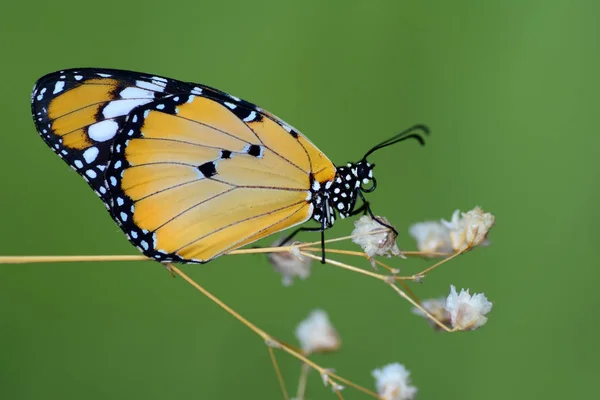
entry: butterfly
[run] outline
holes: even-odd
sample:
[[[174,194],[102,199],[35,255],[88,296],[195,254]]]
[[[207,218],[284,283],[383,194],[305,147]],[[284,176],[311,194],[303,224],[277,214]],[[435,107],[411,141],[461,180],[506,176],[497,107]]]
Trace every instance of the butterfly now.
[[[362,194],[376,189],[373,166],[366,158],[375,151],[408,138],[415,138],[423,145],[427,127],[416,125],[375,146],[360,161],[337,167],[305,136],[292,126],[256,105],[208,86],[137,72],[107,69],[81,68],[55,72],[42,77],[36,82],[31,96],[32,114],[37,130],[47,145],[88,182],[132,244],[148,257],[163,262],[203,263],[277,232],[314,220],[319,227],[299,227],[289,238],[301,230],[321,231],[324,258],[324,231],[333,225],[337,215],[343,218],[372,210]],[[355,207],[359,197],[363,205]]]

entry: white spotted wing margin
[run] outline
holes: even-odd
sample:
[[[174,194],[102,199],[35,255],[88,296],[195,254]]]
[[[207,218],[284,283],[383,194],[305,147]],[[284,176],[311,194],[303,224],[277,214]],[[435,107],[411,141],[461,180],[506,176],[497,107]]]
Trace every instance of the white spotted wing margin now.
[[[37,131],[49,147],[80,175],[100,197],[109,209],[108,187],[105,181],[105,172],[110,159],[113,141],[119,135],[128,115],[136,108],[173,94],[186,94],[192,89],[188,84],[158,76],[133,72],[108,69],[81,68],[60,71],[45,75],[36,82],[31,97],[31,105],[32,115]]]

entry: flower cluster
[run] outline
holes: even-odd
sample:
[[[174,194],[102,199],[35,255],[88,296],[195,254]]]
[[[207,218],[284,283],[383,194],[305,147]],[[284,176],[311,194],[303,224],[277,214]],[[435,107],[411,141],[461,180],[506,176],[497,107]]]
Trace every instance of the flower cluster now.
[[[480,245],[484,246],[489,244],[487,237],[488,233],[495,223],[495,217],[490,213],[485,213],[479,206],[465,213],[455,210],[449,222],[445,220],[420,222],[413,225],[409,228],[409,232],[416,241],[418,249],[425,253],[447,253],[464,251]]]
[[[296,329],[296,335],[301,347],[306,354],[321,353],[327,353],[339,350],[341,344],[337,330],[333,327],[326,312],[320,309],[316,309],[311,312],[309,316],[298,325]],[[372,375],[375,380],[375,387],[380,398],[384,400],[409,400],[414,398],[417,392],[417,388],[411,385],[410,374],[408,370],[401,364],[397,363],[392,363],[372,371]],[[329,374],[335,371],[332,369],[325,369],[322,373],[322,378],[325,385],[332,384],[332,389],[339,392],[345,387],[331,380]]]
[[[420,316],[427,318],[429,322],[434,328],[438,329],[440,327],[430,319],[424,311],[426,311],[438,321],[444,324],[450,324],[453,329],[463,331],[468,330],[472,330],[482,327],[487,321],[486,315],[492,310],[492,303],[488,301],[486,297],[483,293],[479,294],[470,295],[469,289],[463,289],[458,293],[453,285],[451,285],[450,293],[446,298],[428,299],[421,302],[421,308],[413,308],[413,313]]]
[[[493,305],[483,293],[470,293],[469,289],[458,290],[451,284],[449,294],[445,297],[421,300],[411,293],[402,291],[397,284],[398,280],[407,279],[419,281],[432,270],[447,261],[475,247],[489,245],[488,235],[495,222],[495,216],[476,207],[468,212],[455,211],[449,221],[444,220],[419,222],[409,227],[409,233],[416,241],[418,252],[406,252],[407,255],[429,258],[443,256],[447,258],[418,273],[407,277],[398,276],[400,270],[374,260],[377,256],[406,258],[396,243],[397,231],[385,217],[362,216],[355,223],[351,238],[353,242],[361,247],[362,252],[336,250],[334,254],[339,253],[366,257],[374,268],[377,262],[387,269],[392,275],[382,275],[377,272],[364,272],[364,274],[380,279],[414,305],[413,313],[426,319],[435,330],[451,332],[475,330],[485,325]],[[333,326],[326,312],[321,309],[316,309],[296,327],[296,335],[304,355],[323,354],[338,351],[341,347],[340,335]],[[411,384],[410,374],[403,364],[391,363],[372,371],[378,398],[385,400],[409,400],[415,398],[418,389]],[[310,275],[312,259],[317,257],[308,253],[316,249],[308,249],[299,243],[294,243],[270,255],[269,259],[275,270],[281,274],[283,285],[289,285],[294,278],[306,279]],[[345,387],[338,383],[334,370],[313,365],[320,373],[324,383],[341,396],[339,392]],[[332,264],[354,271],[359,269],[336,261],[328,261]],[[300,384],[297,399],[302,399],[305,387]],[[306,386],[306,379],[300,379],[301,384]]]
[[[378,394],[383,400],[409,400],[415,398],[417,391],[417,387],[411,386],[410,373],[402,364],[396,363],[392,363],[382,367],[382,368],[373,370],[372,374],[376,381],[376,386]]]
[[[311,314],[296,327],[296,335],[300,343],[301,347],[306,354],[319,353],[325,353],[338,350],[341,344],[339,335],[329,320],[327,313],[319,308],[309,313]]]
[[[299,244],[298,242],[292,243],[284,243],[280,240],[278,240],[271,246],[275,247],[284,246],[292,246],[290,251],[286,251],[269,253],[268,256],[270,262],[274,269],[282,275],[282,283],[284,286],[288,286],[292,284],[294,278],[299,278],[303,280],[310,276],[312,262],[310,258],[303,257],[297,247],[294,247]]]
[[[360,246],[369,258],[371,258],[377,255],[390,257],[393,256],[401,256],[402,254],[397,245],[396,240],[397,234],[392,230],[390,222],[384,217],[376,216],[375,219],[368,216],[363,216],[354,222],[355,228],[352,233],[352,241]]]

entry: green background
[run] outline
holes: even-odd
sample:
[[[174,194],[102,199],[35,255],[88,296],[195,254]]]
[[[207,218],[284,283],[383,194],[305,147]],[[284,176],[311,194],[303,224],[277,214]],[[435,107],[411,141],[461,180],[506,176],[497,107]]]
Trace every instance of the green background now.
[[[487,326],[475,332],[439,335],[410,313],[410,306],[380,282],[329,266],[313,265],[312,277],[285,289],[263,256],[224,257],[206,265],[184,267],[191,276],[269,333],[295,344],[293,329],[315,306],[325,308],[344,340],[341,352],[314,360],[367,387],[374,387],[369,371],[394,360],[406,364],[423,399],[590,398],[598,389],[598,225],[600,217],[598,106],[600,57],[597,1],[340,1],[124,2],[68,2],[10,2],[2,5],[0,53],[2,132],[0,136],[0,255],[136,254],[86,184],[47,148],[34,129],[29,110],[30,91],[37,77],[58,69],[85,66],[131,69],[208,84],[259,104],[300,129],[336,163],[357,160],[370,146],[417,122],[427,123],[434,132],[424,150],[411,141],[374,155],[379,188],[370,197],[378,214],[387,216],[401,231],[398,242],[403,249],[415,248],[406,230],[412,222],[449,217],[455,208],[466,210],[478,205],[496,214],[497,224],[491,234],[492,246],[474,251],[444,266],[414,288],[423,298],[448,294],[450,284],[485,293],[494,304]],[[117,263],[0,265],[0,399],[185,399],[282,398],[265,348],[258,338],[180,279],[173,279],[157,263]],[[278,356],[289,390],[294,392],[300,364],[285,355]],[[309,384],[309,399],[335,398],[313,372]],[[429,264],[419,260],[396,261],[405,273],[413,273]],[[349,234],[352,223],[340,222],[328,235]],[[346,399],[365,398],[360,392],[345,390]]]

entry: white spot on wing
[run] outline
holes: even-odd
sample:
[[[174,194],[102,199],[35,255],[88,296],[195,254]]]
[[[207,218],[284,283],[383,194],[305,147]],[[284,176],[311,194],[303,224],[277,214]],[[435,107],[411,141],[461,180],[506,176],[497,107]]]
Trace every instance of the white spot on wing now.
[[[118,116],[122,116],[128,114],[133,109],[138,106],[146,104],[152,100],[148,99],[140,100],[128,99],[123,100],[116,100],[109,102],[103,110],[103,116],[106,118],[113,118]]]
[[[64,81],[57,81],[54,88],[53,94],[55,94],[59,93],[64,89],[65,83]]]
[[[100,142],[104,142],[113,138],[116,134],[119,128],[119,126],[117,122],[110,120],[106,120],[93,124],[88,128],[88,133],[89,137],[95,141]]]
[[[121,98],[126,99],[139,99],[141,98],[154,99],[154,92],[136,87],[128,87],[123,90],[120,93]]]
[[[253,121],[256,117],[256,113],[255,111],[251,111],[249,115],[245,118],[242,120],[245,122],[249,122]]]
[[[142,80],[138,80],[135,85],[141,88],[151,90],[157,92],[162,92],[164,91],[164,87],[152,82],[143,81]]]
[[[84,151],[83,156],[86,162],[89,164],[95,161],[99,153],[99,149],[98,148],[94,146],[89,148]]]
[[[42,88],[39,92],[37,98],[38,101],[41,101],[42,100],[45,93],[47,89],[46,88]]]

